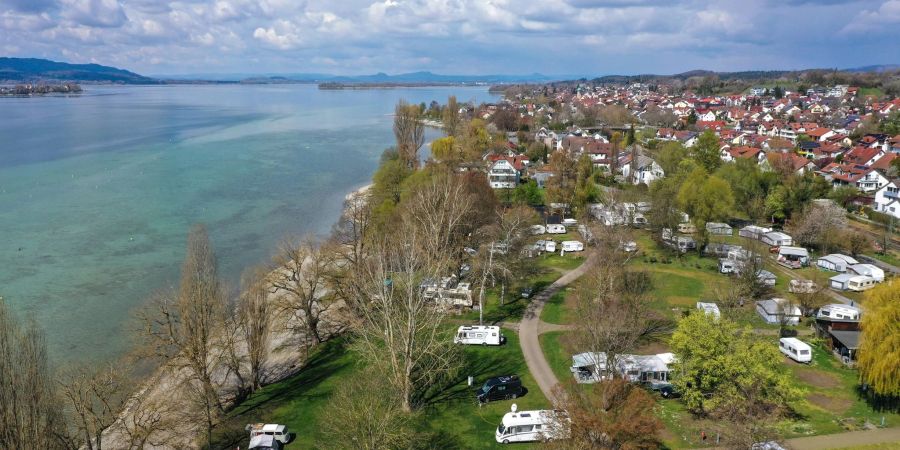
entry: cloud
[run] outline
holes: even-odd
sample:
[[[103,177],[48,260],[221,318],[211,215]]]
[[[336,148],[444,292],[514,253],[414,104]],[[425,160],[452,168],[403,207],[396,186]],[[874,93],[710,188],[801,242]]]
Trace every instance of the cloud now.
[[[672,73],[697,68],[728,70],[855,66],[891,62],[900,51],[899,20],[900,0],[763,0],[751,2],[733,0],[199,0],[0,0],[0,46],[14,56],[44,56],[75,61],[98,61],[148,73],[323,71],[348,74],[424,70],[449,73],[561,73],[589,75],[611,73]],[[798,17],[811,25],[797,26]]]

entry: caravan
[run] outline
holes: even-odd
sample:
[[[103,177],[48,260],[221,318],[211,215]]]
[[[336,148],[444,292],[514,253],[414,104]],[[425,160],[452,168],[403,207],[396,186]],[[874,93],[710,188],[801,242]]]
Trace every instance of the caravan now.
[[[579,241],[564,241],[561,243],[561,247],[564,252],[578,252],[584,250],[584,244]]]
[[[475,345],[502,345],[505,341],[505,337],[500,331],[500,326],[460,326],[454,340],[454,344]]]
[[[534,442],[565,437],[557,422],[561,417],[561,412],[549,410],[538,410],[517,412],[517,405],[513,404],[510,412],[505,414],[495,433],[496,442],[506,444],[513,442]]]
[[[566,233],[566,229],[564,225],[560,224],[548,224],[546,227],[546,232],[549,234],[564,234]]]
[[[788,338],[781,338],[779,342],[779,348],[782,353],[794,360],[801,363],[809,363],[812,358],[812,350],[810,346],[796,338],[786,337]]]

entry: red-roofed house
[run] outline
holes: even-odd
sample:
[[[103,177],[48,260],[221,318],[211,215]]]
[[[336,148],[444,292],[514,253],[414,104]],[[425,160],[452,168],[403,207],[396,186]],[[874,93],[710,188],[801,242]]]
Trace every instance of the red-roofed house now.
[[[528,158],[523,155],[518,155],[514,157],[493,155],[488,158],[491,164],[488,174],[490,186],[495,189],[513,189],[518,185],[521,176],[529,162]]]

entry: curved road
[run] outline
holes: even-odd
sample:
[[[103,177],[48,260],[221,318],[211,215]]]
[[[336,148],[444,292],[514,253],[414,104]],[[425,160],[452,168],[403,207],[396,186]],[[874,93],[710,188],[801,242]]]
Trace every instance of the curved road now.
[[[553,401],[553,388],[558,384],[558,380],[549,365],[540,346],[538,337],[542,332],[547,331],[545,324],[539,318],[544,305],[554,294],[583,275],[592,267],[597,255],[592,252],[585,261],[577,268],[567,273],[536,295],[527,308],[518,326],[519,339],[522,351],[529,370],[547,399]]]

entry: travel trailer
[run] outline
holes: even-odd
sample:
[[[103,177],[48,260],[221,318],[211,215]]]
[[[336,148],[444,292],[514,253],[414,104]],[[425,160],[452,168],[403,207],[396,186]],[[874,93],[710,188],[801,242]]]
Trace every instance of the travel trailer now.
[[[566,228],[564,225],[560,224],[548,224],[546,227],[546,232],[549,234],[565,234],[566,232]]]
[[[535,243],[535,249],[539,251],[552,253],[556,251],[556,243],[552,240],[540,240]]]
[[[760,239],[762,242],[772,247],[789,246],[793,245],[793,241],[792,237],[782,232],[775,231],[771,231],[762,235]]]
[[[584,250],[584,244],[579,241],[562,241],[561,246],[562,250],[566,252],[576,252]]]
[[[847,267],[851,265],[858,264],[858,261],[853,258],[852,257],[840,254],[829,254],[818,259],[816,263],[818,267],[828,270],[842,273],[847,271]]]
[[[858,292],[870,289],[876,285],[876,280],[868,276],[848,274],[844,273],[830,278],[830,288],[837,290],[846,290]]]
[[[817,318],[844,320],[853,320],[855,321],[860,319],[860,310],[859,308],[843,304],[830,304],[820,307],[817,313]]]
[[[636,242],[634,241],[629,241],[622,244],[622,249],[626,252],[635,252],[638,250],[638,246]]]
[[[782,265],[790,268],[795,269],[807,266],[809,263],[809,254],[806,248],[789,246],[779,246],[778,253],[777,262]]]
[[[532,235],[541,235],[546,233],[546,227],[542,225],[533,225],[530,227],[530,231]]]
[[[697,302],[696,305],[697,310],[704,311],[704,313],[718,319],[721,317],[720,311],[716,303],[706,302]]]
[[[496,442],[506,444],[514,442],[534,442],[562,438],[564,433],[557,421],[561,419],[563,413],[557,411],[547,410],[517,411],[517,405],[513,404],[510,412],[504,415],[495,433]]]
[[[852,264],[847,267],[848,272],[872,278],[877,282],[883,282],[885,277],[884,270],[872,264]]]
[[[796,338],[788,337],[779,339],[779,350],[788,357],[800,363],[809,363],[812,358],[812,350],[810,346]]]
[[[500,345],[505,342],[505,338],[501,332],[499,326],[460,326],[454,339],[454,344],[473,345]]]
[[[576,219],[572,218],[567,218],[562,220],[562,224],[565,226],[574,226],[578,224],[578,222]]]

